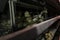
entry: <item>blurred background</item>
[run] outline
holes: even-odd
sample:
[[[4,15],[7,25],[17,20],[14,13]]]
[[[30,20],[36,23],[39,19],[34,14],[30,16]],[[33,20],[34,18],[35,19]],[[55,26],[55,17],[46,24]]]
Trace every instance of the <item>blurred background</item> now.
[[[60,3],[59,3],[59,0],[0,0],[0,36],[3,36],[18,31],[18,30],[21,30],[27,27],[27,26],[29,26],[29,25],[37,24],[41,22],[43,22],[49,19],[54,17],[60,15]],[[43,34],[40,39],[39,37],[36,40],[44,40],[44,37],[45,37],[45,40],[48,40],[48,39],[46,39],[45,34],[50,37],[53,33],[51,33],[51,31],[50,30],[52,30],[52,28],[49,28],[49,30],[48,29],[46,30],[47,32],[45,34]],[[48,34],[52,34],[50,36]],[[43,36],[44,35],[44,37]],[[48,31],[47,30],[48,30]],[[57,34],[57,33],[56,33]],[[50,39],[49,39],[50,40]]]

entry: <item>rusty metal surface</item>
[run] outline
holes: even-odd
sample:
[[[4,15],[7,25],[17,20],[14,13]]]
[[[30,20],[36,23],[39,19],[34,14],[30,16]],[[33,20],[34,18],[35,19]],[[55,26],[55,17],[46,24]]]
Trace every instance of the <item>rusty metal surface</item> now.
[[[8,40],[8,39],[12,40],[13,39],[14,40],[15,38],[17,38],[16,40],[18,39],[23,40],[25,39],[25,40],[28,40],[27,38],[29,38],[30,40],[33,40],[37,35],[41,34],[44,30],[51,26],[55,22],[59,19],[60,16],[57,16],[58,17],[53,18],[46,21],[37,24],[34,24],[34,25],[28,27],[22,30],[19,30],[19,31],[9,34],[5,36],[0,37],[0,40]],[[29,35],[32,35],[32,36]],[[22,39],[21,39],[22,36]],[[34,35],[33,35],[34,34]],[[19,36],[18,36],[19,35]],[[30,36],[30,37],[29,37]],[[33,37],[32,37],[33,36]],[[32,38],[32,39],[31,39]]]

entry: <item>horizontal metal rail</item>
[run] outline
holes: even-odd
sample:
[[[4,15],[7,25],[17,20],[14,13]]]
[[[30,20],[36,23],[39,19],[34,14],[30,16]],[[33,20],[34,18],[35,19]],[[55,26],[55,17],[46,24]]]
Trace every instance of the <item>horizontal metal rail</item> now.
[[[7,35],[5,36],[0,37],[0,40],[34,40],[32,39],[37,38],[35,37],[41,34],[41,33],[49,27],[60,18],[60,16],[56,16],[58,17],[55,17],[46,21],[36,24],[29,26],[24,29],[18,31]]]
[[[20,6],[22,7],[29,8],[37,9],[40,10],[44,8],[38,6],[29,4],[22,2],[14,2],[16,3],[20,5],[18,5],[17,6],[21,5]]]

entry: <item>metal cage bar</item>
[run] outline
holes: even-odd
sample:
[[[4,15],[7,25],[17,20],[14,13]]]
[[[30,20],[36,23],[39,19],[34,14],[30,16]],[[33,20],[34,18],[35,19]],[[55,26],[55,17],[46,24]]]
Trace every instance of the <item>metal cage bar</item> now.
[[[42,22],[38,24],[35,24],[31,26],[25,28],[25,29],[17,31],[17,32],[12,33],[5,36],[0,37],[0,40],[9,40],[7,39],[11,40],[11,39],[15,40],[16,37],[16,40],[18,39],[19,40],[25,40],[23,39],[28,40],[28,39],[31,40],[37,36],[38,35],[39,35],[45,30],[49,27],[55,22],[58,20],[58,17],[56,17],[51,19],[50,19],[46,21]],[[46,26],[46,27],[45,28],[45,26]],[[27,39],[27,37],[28,37],[28,38]]]

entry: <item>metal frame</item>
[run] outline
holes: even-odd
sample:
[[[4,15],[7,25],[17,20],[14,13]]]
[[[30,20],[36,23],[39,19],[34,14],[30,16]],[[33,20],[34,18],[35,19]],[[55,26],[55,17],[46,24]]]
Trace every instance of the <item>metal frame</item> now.
[[[18,1],[16,0],[10,0],[8,1],[9,5],[10,17],[11,25],[14,32],[14,28],[16,24],[15,23],[15,15],[14,6],[14,2]]]
[[[29,35],[35,34],[35,32],[37,33],[37,36],[40,35],[43,31],[46,30],[47,28],[50,27],[53,23],[56,22],[59,18],[57,17],[48,20],[50,20],[45,21],[38,24],[34,24],[34,25],[28,27],[22,30],[19,30],[19,31],[9,34],[5,36],[0,37],[0,40],[7,40],[13,38],[14,39],[16,36],[18,40],[19,37],[20,39],[22,38],[23,40],[24,38],[27,39],[27,38]],[[35,32],[33,30],[35,30]],[[33,31],[34,33],[32,33]],[[30,37],[29,39],[31,39]],[[32,36],[35,37],[35,36]],[[47,26],[45,27],[45,26]],[[31,32],[29,33],[29,32]],[[19,36],[18,36],[19,35]],[[18,37],[17,36],[18,36]],[[23,37],[23,38],[22,37]]]
[[[0,40],[7,40],[15,37],[22,34],[23,36],[26,32],[26,34],[33,29],[38,30],[36,31],[37,35],[39,35],[45,30],[49,27],[55,22],[58,20],[58,17],[56,17],[51,19],[50,19],[41,23],[37,24],[35,24],[26,28],[22,30],[20,30],[16,32],[9,34],[5,36],[0,37]],[[9,0],[9,4],[10,16],[11,26],[15,25],[15,20],[14,7],[14,0]],[[45,26],[46,26],[46,27],[45,28]],[[35,33],[34,32],[34,34],[35,34]],[[20,37],[21,37],[21,36],[20,35]],[[24,37],[25,39],[25,36]],[[28,36],[27,35],[27,37],[28,37]],[[33,35],[33,37],[34,37],[34,36]]]

